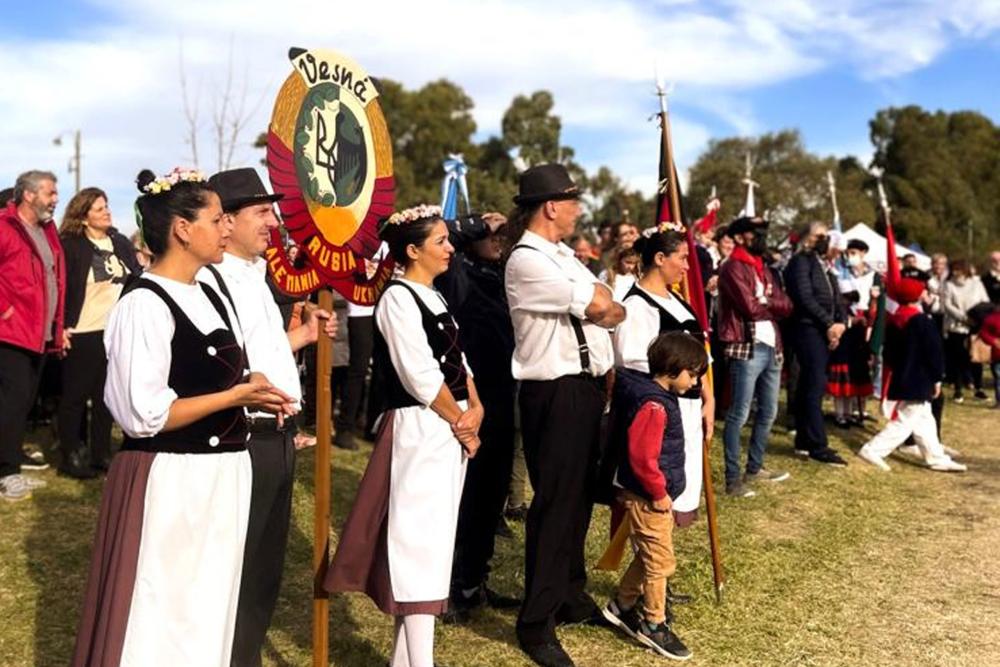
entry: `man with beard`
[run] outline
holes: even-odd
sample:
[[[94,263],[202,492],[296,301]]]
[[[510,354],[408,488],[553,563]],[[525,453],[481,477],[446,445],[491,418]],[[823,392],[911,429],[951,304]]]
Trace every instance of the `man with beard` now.
[[[767,222],[759,218],[742,217],[734,221],[726,231],[736,244],[729,260],[722,265],[719,272],[719,337],[725,347],[725,355],[728,360],[732,394],[723,434],[726,470],[726,493],[735,497],[750,497],[756,494],[745,483],[750,482],[781,482],[789,477],[787,472],[770,470],[764,467],[764,454],[777,411],[781,369],[783,361],[781,337],[777,323],[792,312],[792,304],[764,264],[763,257],[767,250]],[[740,473],[740,433],[749,416],[750,408],[756,398],[755,419],[751,435],[745,473]]]
[[[46,485],[43,481],[21,475],[22,467],[37,469],[48,467],[43,461],[28,457],[21,448],[27,417],[36,395],[46,355],[64,349],[63,310],[65,286],[65,266],[56,226],[52,221],[58,198],[55,175],[45,171],[28,171],[17,177],[12,200],[0,214],[0,319],[0,497],[10,502],[30,498],[31,489]]]

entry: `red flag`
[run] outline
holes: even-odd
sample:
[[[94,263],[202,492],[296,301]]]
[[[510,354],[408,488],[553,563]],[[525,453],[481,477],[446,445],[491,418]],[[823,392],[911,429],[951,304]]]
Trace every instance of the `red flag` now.
[[[886,215],[887,263],[886,290],[888,295],[895,300],[897,300],[897,291],[901,278],[901,269],[899,259],[896,252],[896,242],[892,225],[887,213]]]

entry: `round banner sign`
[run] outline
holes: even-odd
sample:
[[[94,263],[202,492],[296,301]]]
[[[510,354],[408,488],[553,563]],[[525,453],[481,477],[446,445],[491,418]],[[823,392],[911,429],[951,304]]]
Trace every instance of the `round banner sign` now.
[[[281,290],[293,294],[303,294],[328,284],[354,303],[372,304],[392,272],[391,260],[383,260],[374,271],[366,270],[366,259],[373,258],[379,247],[378,221],[393,212],[394,196],[391,143],[374,82],[358,64],[335,51],[292,49],[288,52],[294,71],[285,81],[275,102],[267,139],[267,165],[273,189],[285,197],[278,202],[287,231],[308,259],[303,266],[292,265],[282,247],[276,230],[266,256],[273,277]]]

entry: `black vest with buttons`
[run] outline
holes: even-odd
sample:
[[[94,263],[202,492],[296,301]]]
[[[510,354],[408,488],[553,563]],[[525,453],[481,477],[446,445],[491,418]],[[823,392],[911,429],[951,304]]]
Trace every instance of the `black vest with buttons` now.
[[[458,328],[453,318],[447,310],[439,315],[435,315],[412,288],[403,282],[394,280],[388,283],[383,294],[393,287],[404,287],[413,297],[421,313],[421,324],[435,358],[438,362],[446,384],[456,401],[468,400],[467,375],[458,338]],[[420,401],[409,394],[403,385],[393,365],[385,338],[376,325],[373,355],[374,371],[379,374],[386,392],[386,409],[390,410],[421,405]],[[408,323],[396,323],[400,326],[413,326]]]
[[[228,328],[221,328],[204,335],[191,321],[184,312],[160,285],[147,279],[137,279],[125,290],[147,289],[158,295],[168,307],[175,321],[175,329],[171,344],[171,363],[167,385],[182,399],[224,391],[243,381],[247,367],[245,353],[235,337],[226,309],[213,289],[204,284],[199,285]],[[122,449],[128,451],[139,451],[186,454],[208,454],[243,451],[249,437],[243,408],[229,408],[211,414],[184,427],[143,438],[125,437]]]
[[[705,333],[699,324],[694,310],[681,298],[674,296],[677,302],[681,304],[691,315],[691,319],[682,322],[678,321],[675,317],[647,293],[634,284],[626,294],[623,300],[636,295],[658,311],[660,320],[659,333],[661,334],[673,331],[684,331],[690,334],[703,343],[706,339]],[[700,399],[702,390],[700,378],[695,385],[681,396],[682,398],[695,399]]]

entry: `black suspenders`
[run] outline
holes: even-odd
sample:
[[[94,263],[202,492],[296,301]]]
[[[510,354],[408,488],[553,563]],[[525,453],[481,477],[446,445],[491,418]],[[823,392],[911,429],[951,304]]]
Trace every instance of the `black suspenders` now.
[[[577,317],[571,314],[568,314],[578,345],[581,367],[581,372],[585,373],[590,370],[590,356],[589,347],[583,330],[582,321]],[[519,244],[514,246],[511,252],[518,249],[522,248],[535,250],[545,255],[541,250],[532,246],[525,244]],[[558,267],[558,263],[552,260]]]

